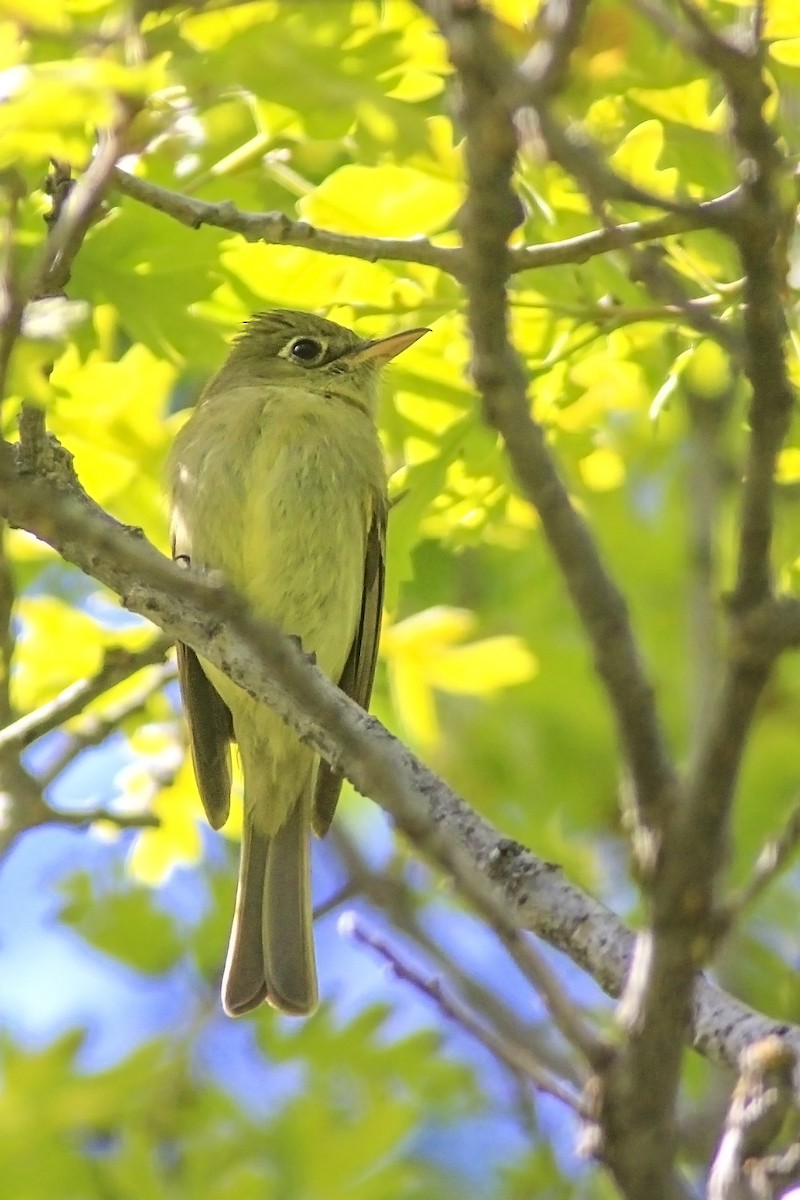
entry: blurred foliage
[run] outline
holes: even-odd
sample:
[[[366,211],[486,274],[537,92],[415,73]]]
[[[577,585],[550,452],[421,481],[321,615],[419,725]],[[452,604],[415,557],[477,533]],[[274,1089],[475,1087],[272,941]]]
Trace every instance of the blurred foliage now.
[[[20,402],[32,397],[47,407],[50,428],[72,450],[82,482],[101,504],[166,549],[163,462],[175,430],[242,319],[271,305],[316,309],[371,336],[425,323],[433,329],[394,366],[381,423],[392,478],[387,621],[374,710],[491,820],[624,914],[636,902],[624,874],[614,730],[581,633],[532,512],[516,488],[497,438],[485,428],[470,382],[461,293],[453,279],[430,267],[355,260],[254,243],[215,228],[195,231],[112,192],[74,265],[68,296],[80,305],[28,326],[13,361],[2,428],[13,437]],[[93,757],[91,793],[124,813],[153,807],[163,826],[131,835],[96,826],[127,868],[110,882],[79,871],[63,882],[61,917],[90,945],[141,973],[191,971],[197,1006],[169,1038],[149,1040],[103,1071],[81,1067],[77,1032],[35,1051],[4,1039],[0,1091],[0,1174],[7,1195],[84,1200],[110,1196],[399,1200],[464,1194],[463,1161],[430,1151],[438,1130],[498,1111],[497,1083],[487,1083],[485,1063],[448,1050],[429,1029],[397,1030],[386,1008],[325,1009],[300,1029],[260,1012],[252,1052],[269,1064],[266,1110],[256,1114],[196,1061],[216,1012],[213,999],[232,900],[231,865],[205,872],[206,909],[187,924],[159,900],[158,885],[206,852],[173,696],[157,693],[117,735],[113,753]],[[453,242],[464,185],[456,98],[442,40],[409,0],[277,0],[179,5],[115,0],[0,0],[0,168],[24,182],[13,245],[20,277],[36,262],[50,201],[41,188],[50,156],[83,167],[123,96],[139,105],[124,166],[167,188],[252,211],[278,210],[334,231]],[[651,297],[622,250],[582,263],[521,272],[510,281],[512,330],[532,381],[532,402],[571,489],[627,596],[677,754],[689,756],[706,701],[701,682],[714,670],[714,645],[698,637],[697,528],[706,522],[714,559],[708,590],[716,613],[731,576],[736,491],[746,430],[746,390],[715,346]],[[720,82],[619,0],[596,0],[576,54],[561,113],[582,123],[619,171],[660,195],[712,198],[737,184]],[[6,538],[18,592],[12,702],[25,713],[98,668],[108,644],[141,645],[144,629],[25,534]],[[770,689],[746,764],[731,854],[731,879],[745,878],[763,841],[779,828],[797,792],[800,664],[789,660]],[[795,871],[778,882],[728,948],[719,971],[751,1004],[789,1020],[800,1019],[794,924],[800,882]],[[526,209],[517,245],[559,241],[597,227],[586,197],[524,134],[517,184]],[[740,303],[737,259],[723,238],[700,231],[666,239],[661,256],[690,296],[727,321]],[[563,1160],[564,1135],[543,1125],[479,1191],[484,1196],[607,1194],[603,1179],[576,1181]],[[796,0],[771,0],[767,20],[772,113],[790,154],[798,151],[800,20]],[[799,569],[800,418],[778,472],[779,571],[791,587]],[[491,0],[507,50],[519,58],[534,45],[536,2]],[[710,19],[727,28],[745,21],[747,8],[727,0],[706,0]],[[698,462],[714,475],[711,506],[698,509]],[[95,715],[136,685],[133,680],[91,706]],[[653,215],[619,205],[620,220]],[[355,830],[370,833],[376,824],[362,813]],[[696,1104],[705,1074],[686,1086]],[[401,1015],[407,997],[392,990],[392,1006]],[[508,1121],[524,1121],[506,1097]]]

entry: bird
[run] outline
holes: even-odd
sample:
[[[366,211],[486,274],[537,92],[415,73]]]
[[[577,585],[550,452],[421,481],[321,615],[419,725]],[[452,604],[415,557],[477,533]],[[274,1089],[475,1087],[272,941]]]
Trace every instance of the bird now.
[[[770,1034],[746,1047],[739,1058],[740,1075],[733,1093],[721,1140],[714,1159],[709,1177],[707,1193],[709,1200],[750,1200],[758,1193],[752,1184],[770,1148],[785,1124],[794,1103],[797,1056],[795,1049],[789,1042],[776,1034]]]
[[[301,645],[328,677],[365,709],[370,702],[381,625],[388,501],[386,471],[375,419],[383,366],[429,331],[421,326],[371,340],[314,313],[283,309],[255,313],[235,338],[226,361],[206,386],[189,418],[175,437],[169,461],[172,554],[182,564],[224,579],[245,600],[254,615],[272,621]],[[237,743],[243,773],[244,815],[236,902],[222,984],[222,1004],[228,1016],[240,1016],[266,1001],[285,1014],[305,1017],[318,1006],[310,873],[310,832],[324,837],[333,817],[343,780],[264,703],[255,699],[187,645],[177,645],[178,674],[198,790],[210,825],[218,830],[229,817],[231,790],[230,744]]]

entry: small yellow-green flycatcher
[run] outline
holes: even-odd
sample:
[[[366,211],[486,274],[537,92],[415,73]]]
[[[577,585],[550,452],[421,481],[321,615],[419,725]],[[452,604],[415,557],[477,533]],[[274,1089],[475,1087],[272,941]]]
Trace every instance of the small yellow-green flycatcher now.
[[[206,387],[190,419],[177,436],[171,458],[173,555],[196,568],[218,571],[248,601],[254,614],[272,620],[314,654],[321,669],[365,709],[370,701],[381,619],[387,503],[386,474],[374,417],[381,368],[428,330],[419,328],[368,341],[348,329],[309,313],[285,310],[256,314],[244,327],[222,368]],[[223,1006],[230,1015],[242,1014],[265,1000],[286,1013],[305,1015],[314,1010],[318,999],[313,940],[309,855],[309,831],[324,835],[332,820],[342,781],[267,706],[256,701],[188,647],[178,645],[179,675],[198,787],[210,824],[219,829],[227,819],[230,803],[230,741],[238,742],[244,777],[244,826],[236,906],[222,989]]]

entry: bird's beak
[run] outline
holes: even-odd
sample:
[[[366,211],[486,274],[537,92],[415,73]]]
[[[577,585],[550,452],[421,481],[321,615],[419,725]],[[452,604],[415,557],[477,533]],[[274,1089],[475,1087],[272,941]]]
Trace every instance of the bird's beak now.
[[[390,361],[431,330],[426,327],[421,327],[404,331],[379,339],[365,341],[344,356],[352,362],[361,362],[373,360],[383,363]]]

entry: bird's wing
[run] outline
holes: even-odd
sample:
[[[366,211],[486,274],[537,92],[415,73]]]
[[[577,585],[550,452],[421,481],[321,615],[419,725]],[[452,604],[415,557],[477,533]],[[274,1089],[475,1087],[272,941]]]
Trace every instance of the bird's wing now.
[[[180,690],[189,731],[192,759],[199,793],[209,822],[215,830],[224,826],[229,814],[231,785],[229,744],[234,738],[232,719],[229,710],[205,674],[197,656],[190,647],[177,642],[176,647]],[[189,563],[191,557],[181,550],[173,538],[172,551],[174,559]]]
[[[342,690],[366,710],[370,701],[378,652],[384,592],[386,515],[385,508],[382,504],[374,514],[366,543],[361,612],[358,627],[339,684]],[[320,761],[315,791],[313,819],[314,830],[320,837],[325,835],[333,818],[343,779],[341,774],[332,770],[326,762]]]

